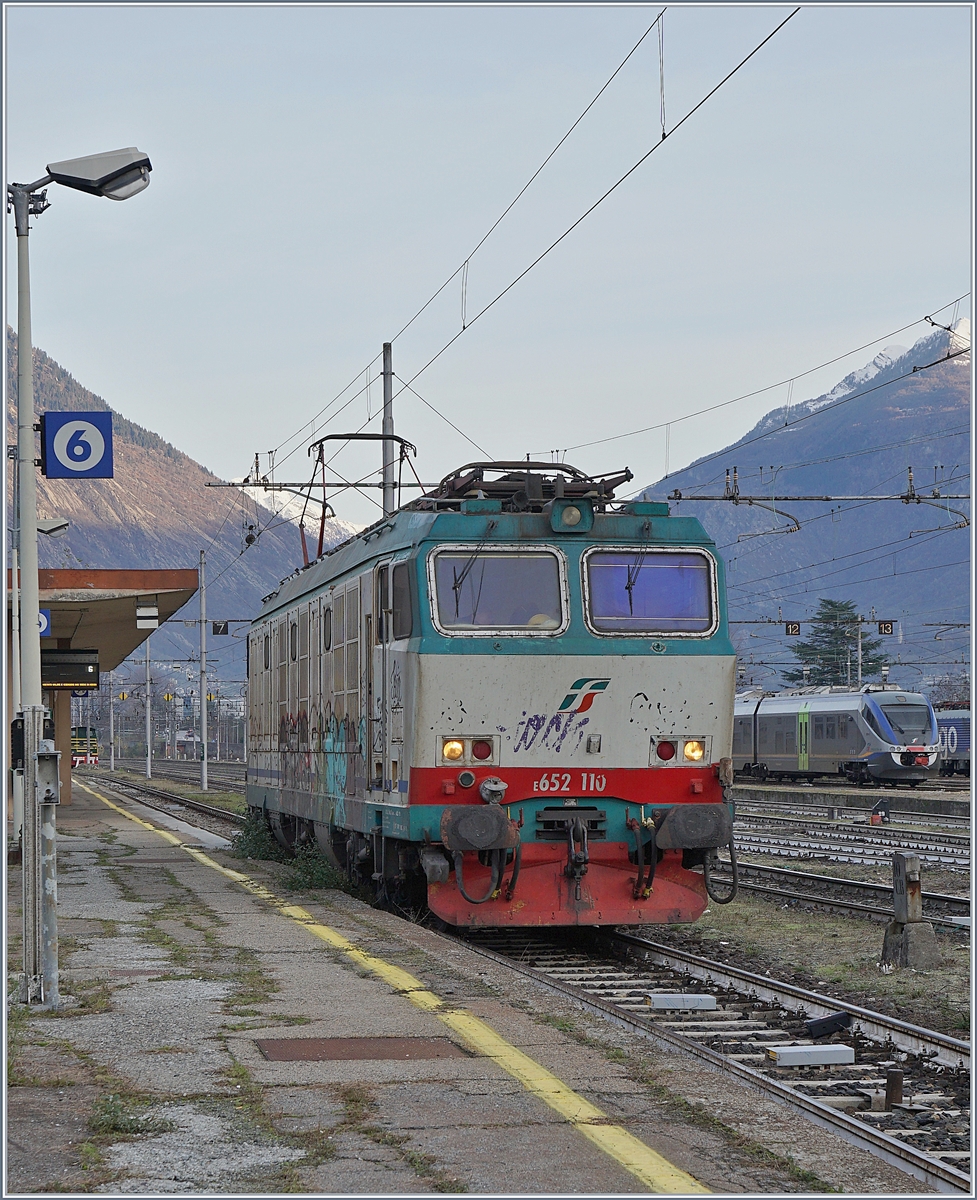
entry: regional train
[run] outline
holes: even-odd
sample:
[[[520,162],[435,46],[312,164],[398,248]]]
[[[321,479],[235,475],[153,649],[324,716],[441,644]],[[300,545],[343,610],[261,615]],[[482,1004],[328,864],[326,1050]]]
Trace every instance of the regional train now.
[[[971,709],[968,701],[961,702],[945,702],[934,706],[939,736],[941,755],[940,774],[944,776],[963,775],[969,778],[971,759]]]
[[[752,778],[811,779],[821,776],[841,775],[853,782],[893,785],[906,782],[912,788],[936,775],[941,750],[933,708],[924,695],[905,691],[892,684],[869,684],[856,692],[844,687],[804,687],[773,694],[754,691],[736,696],[732,748],[735,772]]]
[[[735,686],[734,651],[728,636],[723,563],[697,519],[672,515],[664,502],[614,502],[614,489],[631,479],[631,472],[595,479],[566,464],[468,463],[435,488],[303,567],[266,598],[249,632],[249,732],[246,801],[285,847],[313,844],[379,899],[394,906],[427,905],[438,918],[453,927],[679,923],[697,920],[710,900],[727,903],[735,892],[735,849],[727,790],[733,782],[730,746]],[[720,884],[712,874],[718,848],[728,847],[734,863],[733,887]]]

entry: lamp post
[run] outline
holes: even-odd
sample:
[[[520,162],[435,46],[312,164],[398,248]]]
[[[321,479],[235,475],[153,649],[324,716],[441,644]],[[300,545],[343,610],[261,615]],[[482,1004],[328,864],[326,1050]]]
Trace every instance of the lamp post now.
[[[54,807],[49,790],[41,802],[37,790],[38,753],[53,753],[53,744],[43,745],[43,720],[39,619],[35,442],[29,258],[29,218],[41,215],[49,206],[46,189],[50,182],[115,200],[126,199],[148,186],[151,163],[145,154],[133,147],[49,164],[46,175],[32,183],[7,185],[8,212],[13,210],[17,240],[18,278],[18,330],[17,477],[19,488],[19,552],[21,571],[20,616],[20,686],[24,733],[24,814],[22,838],[24,938],[21,1001],[58,1006],[57,904]]]

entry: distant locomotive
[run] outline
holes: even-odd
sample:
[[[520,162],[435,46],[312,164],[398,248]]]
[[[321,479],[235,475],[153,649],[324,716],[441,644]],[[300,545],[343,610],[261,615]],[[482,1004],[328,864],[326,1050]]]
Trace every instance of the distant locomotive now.
[[[736,697],[733,736],[733,768],[740,774],[758,778],[811,779],[819,776],[842,775],[855,783],[908,783],[911,787],[935,776],[940,750],[934,712],[926,697],[887,684],[864,686],[859,692],[840,687],[807,687],[774,694],[746,693]]]
[[[94,729],[83,726],[76,726],[71,728],[71,753],[72,767],[83,765],[98,765],[98,742]]]
[[[696,518],[670,516],[666,503],[611,503],[630,472],[597,480],[565,465],[504,462],[470,464],[444,479],[437,490],[396,511],[286,579],[266,601],[249,634],[250,723],[246,798],[288,848],[315,841],[330,860],[393,904],[426,904],[452,926],[645,924],[695,921],[709,901],[732,898],[711,881],[717,848],[732,845],[730,736],[734,695],[734,653],[727,632],[722,562]]]
[[[971,772],[971,712],[969,701],[938,704],[934,707],[939,735],[939,740],[941,755],[940,774],[944,776],[959,774],[969,777]]]

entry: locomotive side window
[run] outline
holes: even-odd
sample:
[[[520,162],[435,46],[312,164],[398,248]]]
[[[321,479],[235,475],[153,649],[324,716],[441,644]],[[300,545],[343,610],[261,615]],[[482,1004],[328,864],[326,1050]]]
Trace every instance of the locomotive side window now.
[[[321,615],[322,633],[322,650],[327,651],[331,648],[332,632],[332,612],[331,608],[324,608]]]
[[[291,622],[289,629],[289,653],[290,661],[295,662],[298,657],[298,627],[296,622]]]
[[[565,609],[561,576],[561,560],[550,550],[527,551],[520,548],[484,550],[477,548],[436,551],[432,557],[434,590],[436,594],[436,624],[445,633],[481,633],[523,631],[532,634],[560,632],[565,626]]]
[[[712,560],[702,553],[690,552],[654,551],[641,547],[624,551],[593,550],[585,554],[585,580],[588,623],[595,632],[643,636],[650,633],[678,635],[707,635],[715,631],[718,621],[714,599],[714,580]]]
[[[386,640],[385,634],[386,630],[387,612],[389,606],[389,568],[386,564],[377,569],[376,576],[376,595],[374,609],[375,640],[378,645]]]
[[[409,578],[409,563],[398,563],[393,567],[392,576],[393,638],[397,640],[412,636],[413,626]]]
[[[270,639],[268,635],[265,635],[263,641],[263,655],[264,669],[267,670],[270,668]]]

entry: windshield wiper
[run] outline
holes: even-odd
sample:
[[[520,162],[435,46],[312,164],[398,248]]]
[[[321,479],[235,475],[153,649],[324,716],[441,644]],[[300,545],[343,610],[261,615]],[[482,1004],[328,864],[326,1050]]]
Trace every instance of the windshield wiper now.
[[[642,550],[636,553],[634,561],[628,568],[625,587],[628,594],[629,606],[629,613],[633,617],[633,592],[640,571],[648,552],[648,548],[646,545]],[[650,532],[650,522],[645,522],[643,529],[646,539]]]
[[[454,593],[456,620],[460,620],[460,592],[478,557],[488,542],[488,537],[479,542],[466,561],[460,573],[453,567],[453,578],[452,589]],[[478,601],[481,590],[480,586],[472,617],[472,623],[474,623],[474,616],[477,611]],[[487,532],[490,533],[496,526],[496,521],[490,521],[487,527]]]

